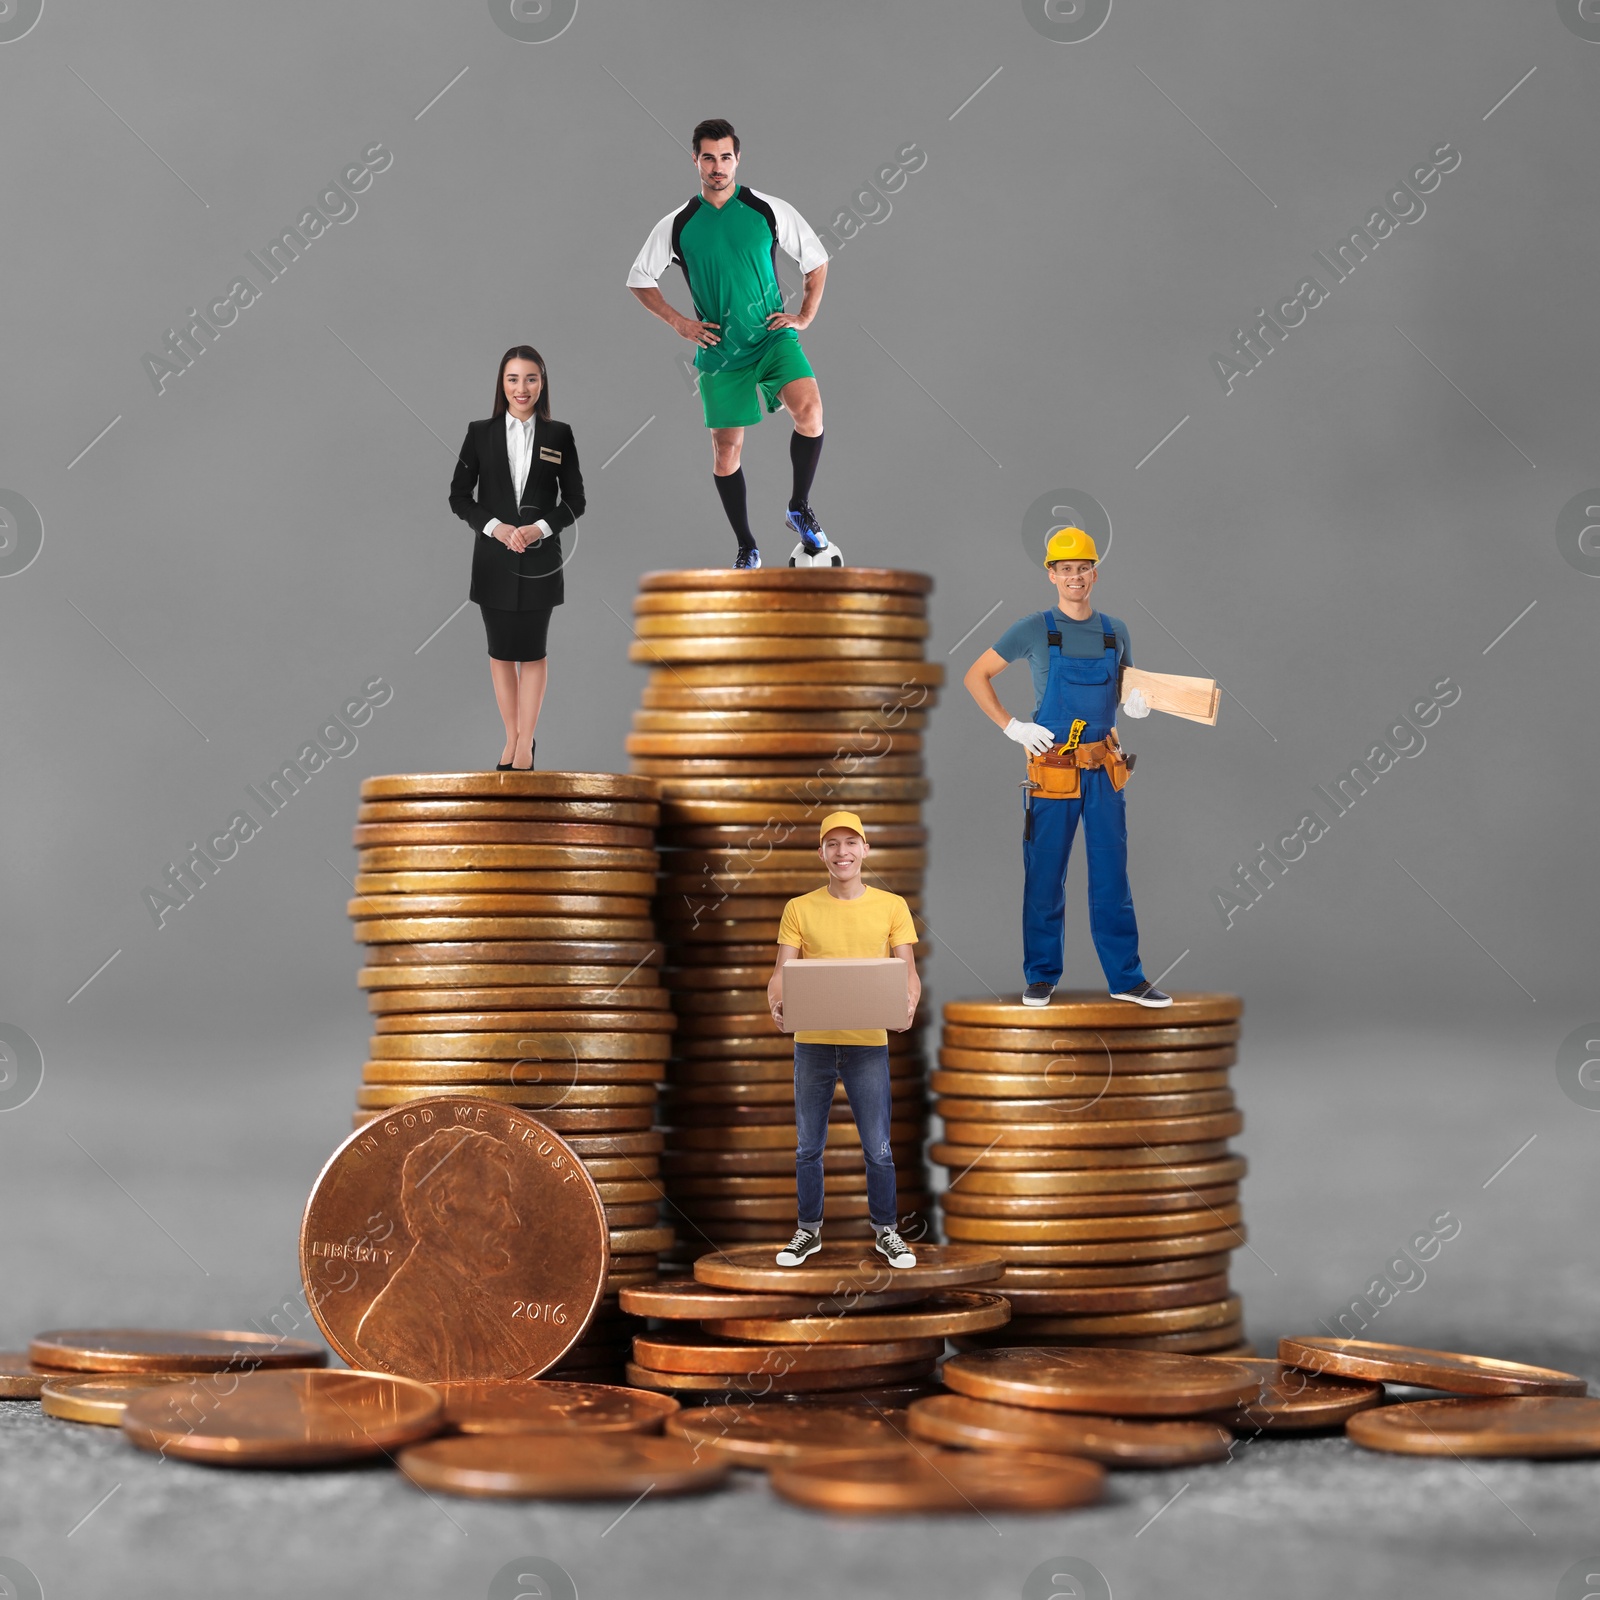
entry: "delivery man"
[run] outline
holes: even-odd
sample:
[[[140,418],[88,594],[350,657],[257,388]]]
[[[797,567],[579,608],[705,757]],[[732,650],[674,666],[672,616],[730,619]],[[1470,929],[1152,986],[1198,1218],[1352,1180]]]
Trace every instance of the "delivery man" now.
[[[794,1035],[794,1090],[797,1131],[796,1168],[798,1226],[791,1240],[775,1257],[779,1266],[795,1267],[820,1250],[823,1209],[823,1156],[836,1084],[842,1080],[864,1153],[869,1214],[876,1236],[875,1248],[895,1269],[915,1266],[916,1257],[897,1231],[897,1192],[890,1137],[892,1111],[887,1036],[885,1029],[806,1031]],[[790,959],[901,958],[908,964],[908,1004],[902,1031],[911,1026],[921,992],[914,957],[915,931],[910,910],[903,897],[864,884],[860,872],[870,850],[859,815],[841,810],[825,816],[820,825],[818,853],[828,873],[827,885],[788,901],[780,923],[775,968],[767,988],[773,1022],[784,1032],[782,970]]]
[[[1062,974],[1066,876],[1071,846],[1081,816],[1084,828],[1091,932],[1112,998],[1156,1008],[1171,1006],[1171,998],[1145,979],[1140,959],[1137,926],[1127,872],[1127,833],[1123,789],[1134,761],[1121,751],[1115,726],[1121,666],[1132,665],[1126,624],[1096,611],[1089,601],[1097,576],[1098,553],[1091,537],[1081,529],[1065,526],[1049,536],[1044,564],[1060,606],[1016,621],[969,669],[963,682],[985,715],[1030,754],[1024,802],[1024,1005],[1046,1007]],[[1037,702],[1033,722],[1019,722],[1002,706],[991,681],[1011,663],[1025,655],[1030,663]],[[1132,717],[1147,716],[1150,708],[1136,689],[1123,706]]]

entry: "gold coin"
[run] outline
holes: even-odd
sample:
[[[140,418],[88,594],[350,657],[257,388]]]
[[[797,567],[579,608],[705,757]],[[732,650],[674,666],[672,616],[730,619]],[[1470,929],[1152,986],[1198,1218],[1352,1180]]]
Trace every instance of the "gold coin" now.
[[[667,989],[639,986],[588,987],[564,983],[550,986],[504,986],[477,988],[372,988],[368,995],[369,1010],[380,1015],[490,1011],[502,1009],[506,1012],[619,1012],[625,1008],[659,1012],[668,1011],[672,1000]],[[670,1020],[663,1017],[658,1025],[670,1025]]]
[[[945,1047],[987,1054],[1028,1055],[1033,1058],[1043,1053],[1058,1057],[1076,1052],[1086,1056],[1092,1051],[1103,1063],[1108,1051],[1114,1059],[1119,1052],[1175,1052],[1208,1050],[1237,1043],[1241,1031],[1238,1024],[1199,1025],[1179,1028],[1151,1027],[1115,1029],[1061,1029],[1048,1034],[1027,1029],[976,1027],[953,1024],[946,1020],[942,1039]],[[1030,1062],[1021,1062],[1019,1070],[1030,1070]]]
[[[859,1514],[954,1513],[1060,1510],[1095,1503],[1104,1493],[1104,1469],[1094,1462],[1066,1455],[1019,1452],[1004,1456],[985,1452],[924,1447],[840,1455],[821,1454],[774,1466],[770,1477],[775,1494],[812,1509]]]
[[[534,941],[563,938],[630,941],[650,939],[654,931],[649,919],[554,917],[411,917],[363,920],[352,929],[356,942],[387,944],[494,941]]]
[[[1247,1161],[1240,1155],[1206,1161],[1153,1167],[1099,1168],[1080,1171],[992,1172],[977,1169],[959,1174],[950,1184],[950,1195],[1036,1197],[1166,1193],[1238,1183],[1247,1172]]]
[[[643,1005],[655,1003],[642,997],[666,992],[656,987],[660,968],[641,964],[633,969],[595,965],[505,965],[494,963],[471,963],[458,965],[368,965],[358,975],[358,986],[370,991],[369,1006],[392,993],[402,1001],[409,993],[420,997],[438,993],[438,1001],[424,1001],[426,1005],[448,1006],[450,993],[483,989],[543,993],[570,987],[572,993],[613,993],[618,1004]]]
[[[945,1231],[952,1240],[1039,1244],[1155,1239],[1201,1232],[1232,1226],[1242,1220],[1242,1208],[1237,1204],[1167,1214],[1040,1219],[1017,1219],[956,1216],[946,1212]]]
[[[376,1035],[369,1040],[369,1053],[375,1060],[493,1060],[562,1062],[651,1060],[666,1060],[671,1040],[665,1033],[597,1032],[580,1033],[536,1032],[530,1030],[526,1033],[482,1031],[411,1035]]]
[[[794,568],[777,567],[742,573],[736,588],[740,591],[784,593],[819,591],[827,595],[867,592],[924,596],[932,591],[934,580],[930,575],[893,569],[864,568]],[[722,592],[731,588],[726,569],[686,569],[648,572],[642,575],[639,585],[641,593]]]
[[[656,824],[659,808],[655,801],[482,799],[464,798],[456,799],[409,799],[364,801],[358,808],[357,824],[380,823],[509,821],[514,822],[578,822],[649,828]]]
[[[996,1093],[1009,1093],[1011,1078],[1050,1078],[1059,1083],[1111,1080],[1111,1093],[1131,1092],[1115,1086],[1123,1075],[1153,1076],[1169,1073],[1187,1074],[1224,1069],[1237,1062],[1237,1046],[1163,1051],[1107,1050],[1097,1044],[1047,1053],[998,1052],[945,1048],[939,1052],[939,1065],[953,1073],[963,1073],[1000,1083]]]
[[[1093,1349],[1033,1349],[1024,1347],[990,1349],[951,1356],[942,1373],[948,1387],[971,1398],[1044,1410],[1134,1416],[1184,1416],[1213,1411],[1253,1399],[1259,1393],[1259,1378],[1246,1367],[1164,1353]]]
[[[1191,1141],[1208,1141],[1235,1135],[1243,1128],[1243,1114],[1238,1111],[1224,1111],[1211,1114],[1159,1119],[1066,1123],[945,1122],[945,1137],[953,1143],[1016,1149],[1095,1146],[1136,1146]]]
[[[648,802],[657,798],[653,785],[631,775],[588,772],[537,772],[478,772],[373,776],[362,781],[360,796],[363,801],[483,798],[493,800],[598,800]]]
[[[1588,1389],[1586,1379],[1560,1371],[1494,1358],[1370,1341],[1316,1337],[1279,1339],[1278,1360],[1310,1372],[1478,1395],[1585,1395]]]
[[[1103,1315],[1205,1304],[1227,1297],[1230,1283],[1225,1271],[1201,1277],[1165,1282],[1067,1287],[1023,1287],[1003,1280],[1000,1289],[1011,1303],[1018,1326],[1028,1325],[1028,1319],[1061,1315]]]
[[[487,1012],[455,1011],[436,1013],[409,1013],[376,1016],[373,1026],[377,1034],[409,1034],[443,1032],[490,1032],[507,1033],[523,1028],[550,1034],[569,1032],[665,1032],[672,1026],[672,1015],[660,1011],[574,1010],[520,1012],[508,1009]]]
[[[488,1498],[579,1500],[639,1500],[646,1495],[698,1492],[716,1486],[730,1470],[726,1458],[698,1453],[682,1440],[632,1434],[578,1432],[572,1435],[475,1433],[445,1437],[402,1451],[398,1463],[405,1476],[427,1491]]]
[[[358,895],[503,894],[587,894],[646,897],[656,893],[655,873],[603,871],[596,872],[565,870],[540,872],[498,871],[357,873],[354,885]]]
[[[362,1068],[362,1083],[449,1085],[476,1083],[529,1086],[534,1089],[547,1083],[659,1083],[662,1070],[660,1061],[585,1061],[580,1068],[567,1053],[542,1059],[532,1054],[513,1061],[368,1061]],[[453,1088],[442,1093],[455,1093]]]
[[[632,627],[636,639],[678,642],[706,639],[823,641],[872,640],[924,641],[931,631],[928,622],[921,617],[871,612],[840,613],[831,609],[815,610],[718,611],[704,615],[693,613],[640,614]]]
[[[647,898],[567,894],[499,894],[441,895],[397,894],[362,896],[347,901],[346,912],[358,925],[365,920],[385,920],[398,917],[501,916],[649,917],[650,906]]]
[[[1213,1255],[1242,1247],[1248,1235],[1243,1223],[1190,1235],[1111,1239],[1077,1243],[991,1243],[991,1247],[1004,1250],[1008,1265],[1026,1266],[1119,1265]]]
[[[1149,1214],[1234,1204],[1238,1196],[1238,1184],[1226,1184],[1204,1189],[1187,1188],[1159,1194],[1128,1193],[1052,1196],[983,1195],[947,1190],[941,1197],[943,1211],[949,1216],[1008,1218],[1059,1218],[1124,1215],[1131,1213]]]
[[[1151,1146],[1013,1149],[956,1143],[934,1143],[930,1148],[930,1160],[963,1172],[1032,1172],[1049,1173],[1161,1167],[1185,1167],[1212,1160],[1229,1158],[1232,1154],[1224,1137],[1214,1140]]]
[[[1194,1116],[1230,1111],[1236,1102],[1230,1089],[1184,1094],[1131,1095],[1099,1098],[1021,1099],[976,1099],[936,1098],[933,1109],[949,1123],[1034,1124],[1056,1122],[1071,1126]]]
[[[634,616],[723,612],[786,612],[796,607],[796,596],[779,592],[763,592],[727,587],[720,589],[645,592],[636,596],[632,604]],[[918,616],[926,615],[926,601],[921,595],[863,591],[832,591],[821,597],[803,594],[799,599],[808,606],[825,606],[829,613],[859,613]]]
[[[1557,1396],[1522,1396],[1516,1397],[1439,1399],[1395,1405],[1351,1416],[1344,1430],[1353,1441],[1368,1449],[1414,1455],[1448,1455],[1455,1458],[1558,1459],[1600,1455],[1600,1399]]]
[[[804,662],[837,660],[920,661],[924,652],[921,639],[884,637],[762,637],[709,635],[693,638],[637,638],[628,647],[628,659],[636,663],[701,663]]]
[[[997,1278],[1004,1268],[1000,1252],[980,1246],[918,1244],[915,1267],[894,1269],[870,1248],[829,1242],[798,1268],[776,1267],[768,1253],[760,1248],[723,1251],[699,1257],[694,1264],[694,1280],[710,1287],[750,1292],[848,1294],[854,1291],[874,1292],[892,1287],[928,1291],[965,1287]]]
[[[1047,1007],[1027,1007],[1020,1002],[973,999],[949,1001],[943,1010],[948,1023],[1039,1032],[1063,1028],[1126,1028],[1151,1026],[1150,1009],[1111,999],[1099,991],[1058,991]],[[1236,1022],[1243,1012],[1243,1000],[1235,995],[1179,991],[1172,995],[1173,1006],[1161,1010],[1160,1021],[1163,1026]]]
[[[131,1373],[88,1377],[59,1375],[44,1382],[39,1395],[43,1414],[74,1422],[118,1427],[129,1401],[148,1390],[176,1383],[193,1383],[195,1374],[185,1372]]]
[[[1209,1421],[1132,1421],[1063,1412],[1052,1412],[974,1399],[958,1394],[939,1394],[914,1402],[907,1414],[908,1431],[917,1438],[962,1449],[1003,1452],[1032,1451],[1083,1458],[1122,1468],[1185,1466],[1226,1459],[1233,1447],[1228,1431]]]
[[[976,1103],[994,1099],[1010,1101],[1044,1100],[1057,1104],[1064,1112],[1091,1104],[1120,1104],[1125,1097],[1183,1095],[1226,1090],[1230,1081],[1226,1070],[1140,1075],[1091,1075],[1064,1070],[1049,1076],[1000,1075],[936,1070],[929,1074],[929,1088],[946,1096],[978,1097]]]
[[[611,870],[653,874],[659,866],[658,853],[652,849],[588,846],[484,844],[480,845],[424,845],[369,847],[359,851],[358,870],[363,873],[438,871],[528,870]]]
[[[897,1340],[947,1336],[990,1329],[1005,1324],[1012,1313],[1003,1295],[957,1290],[933,1294],[912,1308],[874,1312],[852,1312],[846,1315],[811,1314],[795,1317],[749,1316],[702,1320],[704,1331],[723,1339],[767,1341],[782,1344],[833,1344],[846,1341]]]

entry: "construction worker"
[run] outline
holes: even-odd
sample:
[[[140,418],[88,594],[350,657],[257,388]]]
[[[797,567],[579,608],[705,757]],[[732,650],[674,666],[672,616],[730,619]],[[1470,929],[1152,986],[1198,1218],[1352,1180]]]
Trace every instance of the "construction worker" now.
[[[1127,873],[1127,834],[1123,788],[1133,761],[1121,751],[1115,728],[1121,666],[1132,664],[1126,624],[1096,611],[1090,603],[1099,558],[1093,539],[1082,529],[1066,526],[1050,534],[1044,564],[1060,606],[1016,621],[968,670],[963,683],[988,718],[1029,753],[1028,782],[1024,787],[1024,1005],[1047,1006],[1062,975],[1066,876],[1071,846],[1081,816],[1084,825],[1091,932],[1111,997],[1147,1007],[1168,1007],[1172,999],[1145,979],[1139,955],[1137,926]],[[1025,655],[1031,666],[1036,702],[1033,722],[1019,722],[1001,704],[991,681],[1011,663]],[[1148,716],[1149,706],[1135,689],[1123,707],[1133,717]]]

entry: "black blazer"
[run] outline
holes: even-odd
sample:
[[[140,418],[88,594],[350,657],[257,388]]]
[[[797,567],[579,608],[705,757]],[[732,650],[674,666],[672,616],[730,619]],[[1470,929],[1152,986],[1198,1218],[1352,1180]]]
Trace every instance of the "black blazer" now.
[[[470,423],[453,477],[449,498],[450,508],[474,530],[470,600],[491,608],[518,610],[552,607],[564,603],[563,561],[560,534],[582,515],[586,502],[574,437],[569,424],[535,416],[531,464],[519,507],[513,490],[504,415]],[[549,537],[518,555],[482,531],[491,518],[520,527],[543,518],[553,531]]]

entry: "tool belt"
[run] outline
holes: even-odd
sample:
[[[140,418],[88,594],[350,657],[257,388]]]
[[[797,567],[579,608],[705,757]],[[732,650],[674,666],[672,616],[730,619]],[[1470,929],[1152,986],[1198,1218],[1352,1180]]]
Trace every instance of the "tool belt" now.
[[[1115,791],[1120,791],[1126,784],[1136,758],[1127,755],[1122,751],[1116,730],[1112,728],[1104,740],[1075,746],[1057,745],[1040,756],[1029,755],[1024,786],[1032,798],[1075,798],[1081,795],[1080,770],[1104,767]]]

